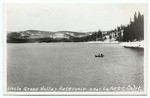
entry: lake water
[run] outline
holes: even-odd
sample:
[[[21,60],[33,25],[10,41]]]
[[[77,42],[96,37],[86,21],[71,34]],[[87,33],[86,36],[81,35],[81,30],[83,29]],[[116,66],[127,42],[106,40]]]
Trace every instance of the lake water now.
[[[61,86],[66,87],[72,87],[79,88],[83,87],[88,88],[105,88],[103,87],[109,88],[113,86],[116,87],[120,86],[122,87],[126,87],[130,85],[140,86],[143,90],[144,82],[144,49],[139,49],[125,48],[116,44],[99,44],[77,43],[25,43],[23,44],[7,44],[7,86],[10,87],[22,87],[20,88],[27,87],[31,88],[40,87],[48,87],[57,88]],[[95,58],[95,54],[96,55],[102,52],[105,56],[102,58]]]

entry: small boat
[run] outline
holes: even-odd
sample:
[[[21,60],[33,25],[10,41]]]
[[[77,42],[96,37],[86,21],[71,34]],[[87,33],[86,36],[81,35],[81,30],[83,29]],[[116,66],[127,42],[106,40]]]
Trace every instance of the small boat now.
[[[97,54],[99,55],[95,55],[95,57],[104,57],[104,54]]]

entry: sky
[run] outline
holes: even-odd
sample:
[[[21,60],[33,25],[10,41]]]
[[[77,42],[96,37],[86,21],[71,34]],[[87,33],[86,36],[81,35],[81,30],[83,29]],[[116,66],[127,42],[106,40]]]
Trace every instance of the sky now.
[[[131,17],[133,21],[134,13],[139,11],[143,14],[145,15],[146,8],[145,4],[136,3],[132,4],[110,3],[105,4],[99,3],[34,3],[32,4],[28,3],[16,4],[11,3],[9,4],[5,4],[4,7],[4,18],[5,25],[4,25],[7,31],[16,31],[33,30],[54,31],[78,31],[83,32],[96,31],[100,29],[100,30],[105,31],[113,29],[121,25],[125,25],[129,24],[130,20]]]

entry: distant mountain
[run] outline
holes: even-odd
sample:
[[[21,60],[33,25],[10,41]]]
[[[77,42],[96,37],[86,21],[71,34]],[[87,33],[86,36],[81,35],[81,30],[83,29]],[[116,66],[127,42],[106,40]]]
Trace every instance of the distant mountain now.
[[[90,34],[88,33],[79,32],[67,31],[59,31],[55,33],[64,34],[70,36],[77,37],[81,37],[88,36]]]
[[[99,30],[100,31],[88,32],[82,32],[66,31],[59,31],[55,32],[49,31],[31,30],[27,30],[25,31],[11,32],[7,32],[7,42],[10,43],[36,43],[34,42],[39,43],[43,43],[47,42],[45,43],[54,42],[80,42],[97,41],[107,41],[107,40],[111,41],[115,41],[120,38],[122,38],[119,36],[123,35],[120,33],[123,31],[116,31],[118,32],[111,31],[107,31],[106,33]]]
[[[11,32],[10,31],[7,35],[7,38],[12,37],[12,38],[27,39],[43,38],[55,38],[53,39],[58,38],[68,38],[69,39],[71,37],[82,37],[87,36],[90,34],[88,33],[79,32],[67,31],[59,31],[55,32],[47,31],[33,30],[27,30],[25,31]]]

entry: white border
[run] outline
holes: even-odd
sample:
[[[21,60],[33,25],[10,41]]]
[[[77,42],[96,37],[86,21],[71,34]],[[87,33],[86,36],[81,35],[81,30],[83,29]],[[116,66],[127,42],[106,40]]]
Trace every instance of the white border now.
[[[42,3],[40,2],[45,3],[51,0],[43,0],[42,1],[38,0],[29,0],[31,1],[26,0],[26,1],[20,0],[12,0],[14,1],[10,0],[4,0],[7,2],[9,1],[9,3],[18,3],[22,3],[22,2],[23,1],[23,3],[30,3],[32,2],[32,3],[36,1],[36,3]],[[142,93],[140,92],[135,94],[135,91],[134,94],[131,92],[130,92],[126,94],[125,94],[121,92],[119,95],[145,95],[146,93],[147,92]],[[140,2],[141,0],[130,0],[130,2],[128,0],[125,0],[124,3],[131,3],[131,2],[134,3],[140,3],[138,2],[143,3],[145,3],[146,0],[142,0],[143,1],[145,2]],[[43,92],[45,96],[46,95],[67,95],[64,93],[60,94],[60,92],[58,92],[54,94],[51,94],[54,92],[52,92],[49,94],[45,94],[45,92]],[[3,35],[3,41],[1,39],[3,46],[4,51],[6,48],[3,42],[4,42],[5,40],[4,35],[5,37],[5,33],[1,34]],[[100,2],[98,1],[102,1],[102,3],[108,3],[108,2],[111,3],[112,1],[113,0],[109,0],[106,2],[101,0],[93,0],[95,4],[95,1]],[[91,92],[87,92],[90,94],[85,94],[85,92],[79,92],[81,96],[82,95],[92,95],[94,94]],[[93,95],[108,95],[108,94],[105,93],[108,93],[108,92],[104,93],[106,92],[101,92],[104,94],[100,94],[99,92],[94,92],[95,94]],[[71,3],[75,1],[74,0],[63,0],[63,2],[69,2],[71,1]],[[121,0],[115,0],[113,1],[114,4],[115,3],[121,3],[123,2],[118,2],[119,1]],[[52,0],[50,1],[53,2],[62,2],[62,0],[61,1],[59,0]],[[118,95],[118,92],[113,94],[114,93],[111,93],[109,92],[109,95],[113,95]],[[35,95],[35,92],[29,92],[28,94],[30,93],[31,95]],[[149,47],[145,48],[145,52],[148,53],[148,49],[147,48]],[[42,92],[38,92],[39,94],[37,95],[43,95]],[[90,2],[91,4],[92,0],[88,0],[85,2]],[[145,39],[147,39],[147,38],[148,33],[148,32],[147,33],[147,35],[144,36],[146,36]],[[16,93],[9,93],[11,94],[9,95],[13,95]],[[74,94],[72,93],[71,95],[80,95],[78,94]],[[146,75],[147,67],[144,67],[146,68],[145,73]],[[146,31],[149,31],[148,30],[148,27],[146,30],[146,27],[145,30]],[[145,61],[146,64],[148,60],[145,59],[146,63]],[[27,95],[24,93],[21,94],[22,95]],[[145,55],[145,58],[147,58],[147,55]],[[145,81],[145,87],[147,83]],[[86,0],[83,0],[83,4],[85,1]],[[6,68],[4,67],[5,70],[3,71],[6,71]],[[146,42],[146,47],[148,45]],[[18,93],[15,94],[20,95],[19,93]],[[78,3],[80,0],[77,0]],[[6,92],[3,93],[7,94]],[[148,78],[147,75],[146,78]],[[116,2],[114,2],[115,1],[118,1]],[[147,43],[148,41],[146,40]],[[69,94],[70,95],[70,91]],[[129,2],[126,2],[127,1]],[[3,53],[4,55],[4,52]],[[5,56],[6,58],[6,55]],[[6,62],[5,63],[6,65]]]

